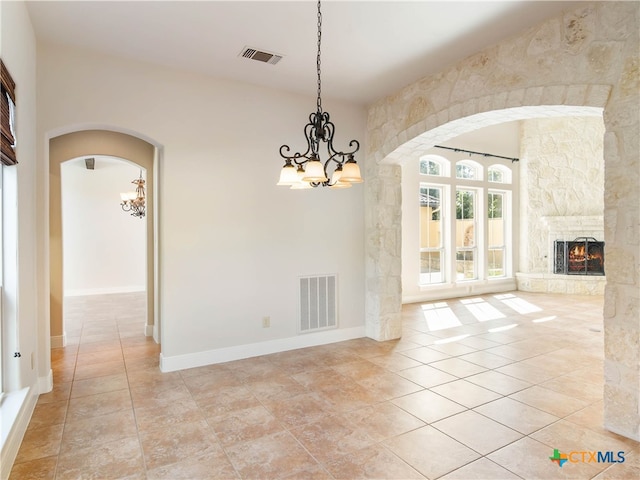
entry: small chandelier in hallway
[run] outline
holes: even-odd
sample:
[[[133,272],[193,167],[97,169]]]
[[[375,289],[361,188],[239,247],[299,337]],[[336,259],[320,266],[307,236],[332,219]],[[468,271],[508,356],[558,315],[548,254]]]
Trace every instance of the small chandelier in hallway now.
[[[356,139],[349,142],[350,151],[334,151],[333,140],[335,129],[328,112],[323,112],[321,102],[321,29],[322,21],[320,0],[317,4],[317,25],[318,29],[317,38],[317,111],[309,115],[309,121],[304,128],[307,145],[306,152],[289,155],[290,148],[287,144],[280,147],[280,154],[285,160],[277,185],[289,186],[293,189],[299,189],[326,186],[333,188],[349,188],[354,183],[362,183],[362,179],[359,167],[354,158],[354,154],[359,150],[359,143]],[[319,155],[320,142],[326,143],[327,151],[329,156],[323,165]],[[332,174],[329,178],[328,169],[331,165],[333,169]]]
[[[145,209],[146,205],[145,194],[145,181],[142,177],[142,171],[140,171],[140,175],[138,179],[134,179],[131,183],[136,185],[135,191],[125,193],[121,193],[121,206],[124,212],[131,212],[131,215],[135,217],[142,218],[145,216]]]

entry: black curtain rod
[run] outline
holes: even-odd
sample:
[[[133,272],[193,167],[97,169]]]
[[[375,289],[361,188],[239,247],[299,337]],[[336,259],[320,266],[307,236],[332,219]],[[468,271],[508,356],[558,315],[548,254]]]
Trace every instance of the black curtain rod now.
[[[486,157],[491,157],[509,160],[512,162],[518,162],[519,160],[518,158],[508,157],[496,155],[488,153],[479,152],[449,147],[436,145],[433,147],[444,149],[471,154],[480,155]]]

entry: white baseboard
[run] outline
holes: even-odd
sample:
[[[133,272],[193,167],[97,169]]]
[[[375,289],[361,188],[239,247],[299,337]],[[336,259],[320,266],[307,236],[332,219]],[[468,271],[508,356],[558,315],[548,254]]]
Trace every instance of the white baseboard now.
[[[401,303],[406,304],[437,300],[495,293],[502,293],[517,290],[516,278],[506,278],[504,279],[497,279],[478,281],[461,282],[456,284],[440,284],[421,287],[420,293],[413,295],[403,295]]]
[[[63,292],[65,297],[94,295],[108,294],[127,293],[142,292],[146,291],[145,286],[122,286],[120,287],[107,287],[103,288],[81,289],[67,289]]]
[[[38,398],[38,393],[33,387],[27,387],[19,391],[8,393],[3,396],[0,408],[2,419],[1,425],[0,450],[0,478],[5,479],[9,478],[11,470],[30,420]]]
[[[52,391],[53,387],[53,372],[51,368],[47,375],[43,377],[39,377],[38,381],[38,385],[39,389],[38,390],[39,394],[47,393]]]
[[[50,339],[50,348],[61,348],[66,346],[66,332],[65,334],[58,336],[51,336]]]
[[[145,325],[145,336],[150,337],[148,336],[153,336],[154,332],[154,326],[152,325]]]
[[[308,347],[333,343],[364,337],[366,332],[363,326],[345,329],[331,330],[315,333],[251,344],[229,347],[206,351],[167,357],[160,353],[160,371],[168,372],[237,360]]]

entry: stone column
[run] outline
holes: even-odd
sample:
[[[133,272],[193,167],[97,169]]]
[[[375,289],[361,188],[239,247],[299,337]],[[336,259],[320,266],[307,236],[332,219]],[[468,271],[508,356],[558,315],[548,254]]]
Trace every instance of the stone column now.
[[[381,341],[399,338],[402,334],[401,315],[402,294],[401,287],[401,171],[399,165],[379,165],[372,160],[366,169],[365,196],[365,236],[367,244],[366,255],[366,336]]]
[[[604,314],[605,351],[604,427],[616,433],[640,441],[640,159],[640,62],[638,57],[640,9],[636,3],[636,8],[628,12],[631,19],[635,18],[633,34],[625,43],[625,54],[621,63],[622,69],[619,79],[613,90],[605,111],[605,242],[605,253],[607,273]]]

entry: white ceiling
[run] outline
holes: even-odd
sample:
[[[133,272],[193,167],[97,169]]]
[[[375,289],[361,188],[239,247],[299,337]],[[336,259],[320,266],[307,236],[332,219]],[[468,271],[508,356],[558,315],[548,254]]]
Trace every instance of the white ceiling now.
[[[266,1],[27,1],[37,40],[57,43],[224,78],[316,96],[317,11],[315,1]],[[577,2],[559,1],[325,1],[322,5],[322,95],[361,104],[369,104],[426,75],[436,72],[457,61],[562,11],[576,7]],[[276,66],[238,57],[245,45],[285,56]]]

